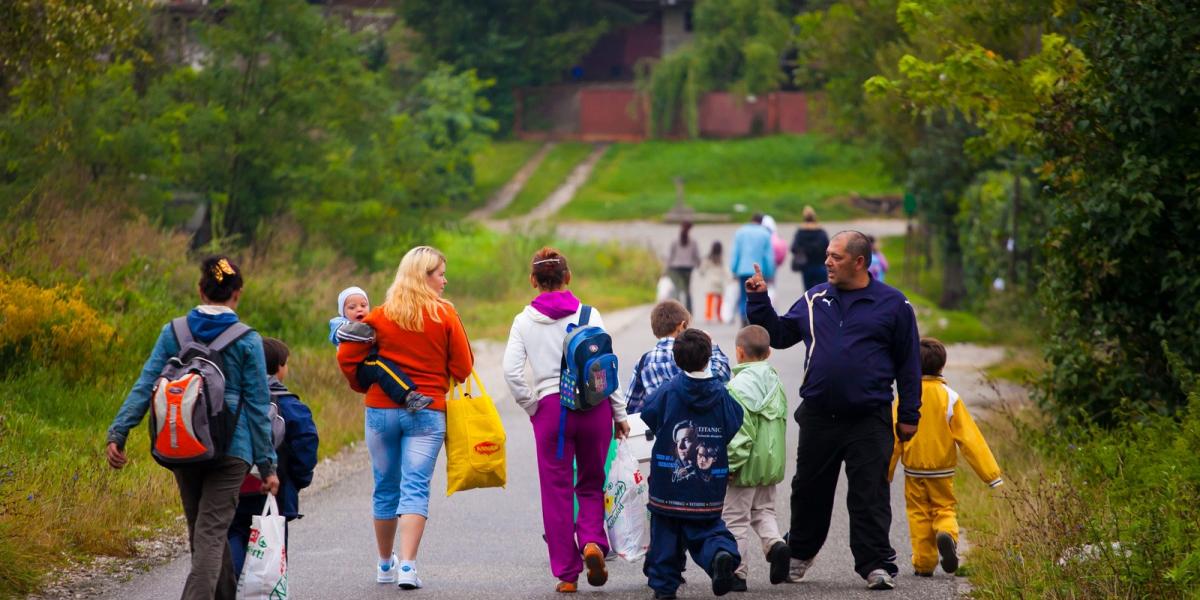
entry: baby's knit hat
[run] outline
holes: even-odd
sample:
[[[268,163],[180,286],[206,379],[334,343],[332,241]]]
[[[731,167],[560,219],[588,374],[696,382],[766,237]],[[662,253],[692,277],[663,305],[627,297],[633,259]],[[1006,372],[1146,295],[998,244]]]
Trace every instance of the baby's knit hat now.
[[[362,288],[356,286],[352,286],[340,291],[338,298],[338,313],[341,317],[346,318],[345,309],[345,303],[348,298],[353,295],[361,295],[369,301],[369,298],[367,294]]]

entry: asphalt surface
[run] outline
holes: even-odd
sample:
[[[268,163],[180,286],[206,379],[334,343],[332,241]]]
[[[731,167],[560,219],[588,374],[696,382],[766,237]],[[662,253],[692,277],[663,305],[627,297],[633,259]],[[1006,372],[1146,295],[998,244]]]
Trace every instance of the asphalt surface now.
[[[376,558],[370,510],[372,479],[365,452],[353,453],[350,459],[359,463],[334,485],[311,494],[302,494],[301,503],[305,518],[291,524],[289,548],[289,585],[291,597],[304,599],[426,597],[451,598],[557,598],[542,535],[534,445],[528,418],[509,396],[500,369],[501,345],[480,343],[477,368],[496,404],[507,429],[508,485],[505,489],[474,490],[445,497],[444,455],[439,457],[431,500],[430,517],[417,562],[425,588],[409,592],[374,581]],[[765,558],[750,555],[750,594],[732,593],[730,597],[879,598],[949,599],[959,596],[959,580],[940,571],[931,579],[913,577],[901,479],[893,483],[891,541],[898,553],[901,572],[896,591],[870,592],[852,568],[843,476],[827,541],[802,584],[769,585]],[[633,363],[655,342],[649,330],[648,305],[605,316],[619,355],[623,382],[628,382]],[[134,600],[178,597],[186,576],[189,561],[186,556],[135,578],[105,597]],[[580,594],[623,599],[652,597],[639,562],[629,563],[619,559],[608,562],[609,583],[601,588],[591,588],[581,579]],[[797,405],[803,346],[776,352],[770,359],[783,376],[792,409]],[[789,519],[788,501],[797,433],[794,423],[789,423],[789,478],[779,485],[778,510],[783,532]],[[689,563],[680,598],[711,596],[710,583],[700,568]],[[780,275],[776,306],[782,311],[803,292],[797,276],[787,272]],[[700,319],[694,324],[705,328],[732,357],[736,326],[704,323]],[[698,227],[692,232],[706,245],[717,235],[730,242],[730,226]],[[358,398],[347,391],[347,402],[358,402]]]

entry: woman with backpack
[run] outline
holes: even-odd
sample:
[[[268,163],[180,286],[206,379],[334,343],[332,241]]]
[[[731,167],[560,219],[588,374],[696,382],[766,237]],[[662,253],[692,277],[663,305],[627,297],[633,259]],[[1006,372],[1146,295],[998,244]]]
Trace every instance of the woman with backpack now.
[[[453,305],[441,297],[447,284],[445,255],[431,246],[415,246],[402,259],[382,305],[373,309],[362,321],[375,331],[375,341],[343,341],[337,351],[338,363],[351,388],[365,395],[365,436],[374,475],[373,512],[378,558],[375,571],[377,583],[393,583],[406,590],[419,589],[423,584],[417,573],[416,558],[427,521],[431,479],[446,433],[446,395],[453,380],[464,381],[472,374],[474,359],[464,327]],[[374,351],[408,374],[420,393],[433,399],[426,407],[418,409],[396,403],[376,382],[364,390],[357,376],[357,369]],[[393,550],[398,528],[400,536],[399,558]]]
[[[252,463],[263,477],[263,490],[275,494],[279,486],[268,412],[270,402],[262,341],[259,334],[241,324],[235,311],[241,296],[243,281],[241,270],[226,256],[213,256],[202,261],[199,287],[201,303],[184,317],[164,326],[139,377],[108,430],[106,457],[112,469],[122,469],[128,461],[124,448],[129,433],[152,408],[152,449],[156,460],[173,470],[188,525],[192,562],[182,595],[183,600],[234,599],[237,583],[226,537],[237,504],[239,489]],[[202,411],[205,403],[222,403],[221,414],[209,420],[208,426],[175,418],[177,414],[190,415],[192,403]],[[187,454],[215,448],[215,452],[195,455],[203,460],[188,462]],[[198,388],[186,385],[197,372],[203,380]],[[220,423],[232,423],[231,433],[223,433]],[[207,364],[219,369],[219,374],[199,365]]]
[[[629,431],[624,398],[618,388],[606,401],[585,410],[566,409],[560,395],[560,377],[569,325],[579,325],[586,315],[586,325],[604,328],[599,311],[582,304],[567,288],[572,280],[566,257],[553,248],[542,248],[532,257],[530,285],[540,293],[514,320],[503,358],[504,377],[515,400],[530,416],[536,443],[544,529],[552,573],[558,580],[556,591],[569,594],[578,590],[578,578],[586,566],[588,583],[597,587],[607,582],[605,556],[609,550],[604,522],[604,462],[613,436],[624,437]],[[525,368],[528,361],[533,379],[532,388],[525,379]],[[578,497],[578,519],[573,518],[573,500]],[[579,474],[575,480],[573,462]]]

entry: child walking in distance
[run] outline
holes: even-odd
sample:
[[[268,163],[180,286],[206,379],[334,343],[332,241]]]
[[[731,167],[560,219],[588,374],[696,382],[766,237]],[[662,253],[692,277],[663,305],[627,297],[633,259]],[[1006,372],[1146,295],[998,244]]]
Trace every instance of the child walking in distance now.
[[[721,241],[714,241],[706,258],[702,261],[699,271],[702,289],[705,293],[705,323],[721,322],[721,311],[725,284],[728,279],[727,273],[723,262],[723,247]]]
[[[750,529],[761,540],[763,551],[770,566],[770,582],[775,585],[786,581],[790,564],[790,549],[780,534],[775,511],[776,486],[784,479],[786,451],[787,398],[778,373],[766,362],[770,354],[770,336],[762,326],[752,325],[741,329],[736,340],[736,356],[738,364],[733,370],[734,375],[727,387],[730,394],[744,410],[745,417],[741,426],[728,448],[730,478],[722,517],[736,539],[743,560],[735,572],[733,591],[746,591],[749,571],[746,559],[750,546]]]
[[[358,366],[356,374],[359,385],[366,390],[372,385],[378,385],[391,400],[411,411],[423,409],[433,402],[431,398],[420,393],[410,377],[391,361],[373,352]],[[330,342],[337,346],[343,341],[375,343],[375,330],[363,321],[371,310],[366,292],[362,288],[351,286],[340,292],[338,299],[339,315],[330,319]]]
[[[721,596],[732,590],[735,572],[741,560],[736,541],[721,518],[729,477],[727,446],[742,425],[744,411],[727,392],[724,382],[711,373],[712,344],[708,334],[689,328],[676,338],[673,348],[675,362],[683,372],[658,389],[646,402],[640,416],[655,435],[649,480],[649,509],[651,513],[651,539],[643,570],[656,599],[673,599],[680,584],[687,551],[711,578],[713,594]]]
[[[913,563],[915,575],[925,577],[933,576],[940,553],[942,569],[951,574],[958,569],[959,562],[957,552],[958,530],[953,482],[958,451],[962,452],[967,461],[983,481],[994,488],[1002,484],[1001,471],[991,451],[959,395],[947,385],[941,373],[947,358],[945,346],[935,338],[921,338],[920,343],[922,378],[921,405],[921,424],[915,436],[906,443],[897,441],[889,470],[890,481],[898,460],[903,463],[905,475],[905,496],[913,549]]]
[[[657,304],[651,311],[651,330],[658,340],[654,348],[644,354],[635,366],[627,400],[627,409],[630,414],[639,412],[647,398],[661,386],[683,371],[676,365],[673,353],[673,346],[677,336],[689,327],[691,320],[691,314],[682,304],[674,300],[667,300]],[[730,376],[729,358],[714,344],[710,364],[713,375],[722,382],[728,381]]]
[[[303,516],[299,511],[298,492],[311,484],[316,463],[319,440],[316,426],[309,408],[282,383],[288,372],[289,348],[281,341],[274,338],[263,338],[263,349],[271,398],[278,408],[277,416],[282,419],[285,433],[282,440],[276,440],[278,461],[277,473],[280,483],[277,497],[280,514],[290,522]],[[262,513],[266,497],[261,491],[262,481],[252,471],[244,480],[233,520],[228,531],[231,558],[235,572],[239,577],[244,564],[253,516]],[[287,552],[285,528],[285,557]]]

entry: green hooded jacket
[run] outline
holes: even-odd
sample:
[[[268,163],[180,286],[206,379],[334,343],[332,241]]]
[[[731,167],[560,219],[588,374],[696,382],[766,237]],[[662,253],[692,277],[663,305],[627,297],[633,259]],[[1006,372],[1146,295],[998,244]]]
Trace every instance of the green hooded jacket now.
[[[733,368],[733,377],[727,385],[729,393],[746,410],[742,426],[728,446],[728,460],[733,484],[742,487],[753,487],[777,484],[784,479],[786,455],[787,398],[778,374],[765,360],[740,364]]]

